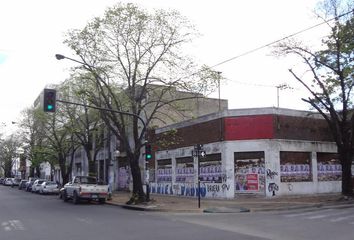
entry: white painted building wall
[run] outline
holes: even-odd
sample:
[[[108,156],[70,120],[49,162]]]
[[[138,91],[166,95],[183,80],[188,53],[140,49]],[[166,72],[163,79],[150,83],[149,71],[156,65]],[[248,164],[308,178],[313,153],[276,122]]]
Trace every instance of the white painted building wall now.
[[[228,141],[206,144],[203,147],[207,154],[221,153],[222,171],[225,177],[222,183],[202,183],[201,188],[206,189],[206,193],[203,192],[203,197],[220,198],[235,198],[240,193],[236,193],[235,188],[235,175],[234,152],[264,152],[265,168],[265,189],[264,196],[271,197],[275,195],[311,194],[320,193],[341,192],[341,181],[331,181],[319,182],[317,176],[317,161],[316,152],[329,153],[337,153],[336,144],[327,142],[319,142],[273,139],[269,140],[265,140],[250,140]],[[167,159],[171,159],[172,165],[172,183],[151,183],[152,193],[157,193],[179,195],[197,197],[196,190],[191,188],[196,188],[198,180],[197,175],[195,175],[193,184],[176,183],[176,158],[192,156],[193,146],[177,149],[156,152],[156,160]],[[312,181],[306,182],[281,182],[280,177],[280,151],[291,152],[311,152],[311,165]],[[197,173],[197,159],[194,157],[194,172]],[[268,185],[277,186],[276,190],[269,191]],[[193,195],[185,191],[188,187],[190,191],[194,191]],[[267,171],[271,171],[272,175],[267,175]],[[157,172],[157,163],[154,171]]]

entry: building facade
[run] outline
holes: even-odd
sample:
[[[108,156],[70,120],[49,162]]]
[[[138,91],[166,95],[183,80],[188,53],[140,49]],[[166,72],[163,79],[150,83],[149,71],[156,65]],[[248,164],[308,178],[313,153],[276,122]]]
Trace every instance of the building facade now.
[[[151,193],[196,197],[200,191],[201,197],[212,198],[235,198],[239,194],[255,194],[265,196],[341,192],[341,166],[338,160],[336,146],[332,139],[326,122],[320,115],[312,112],[274,108],[252,109],[227,110],[176,124],[157,129],[155,133],[155,139],[160,139],[165,133],[174,129],[179,140],[167,147],[162,147],[158,144],[154,144],[155,155],[154,162],[150,164],[151,173],[150,182]],[[202,144],[203,156],[196,156],[194,147],[198,144]],[[201,184],[198,189],[198,178]]]

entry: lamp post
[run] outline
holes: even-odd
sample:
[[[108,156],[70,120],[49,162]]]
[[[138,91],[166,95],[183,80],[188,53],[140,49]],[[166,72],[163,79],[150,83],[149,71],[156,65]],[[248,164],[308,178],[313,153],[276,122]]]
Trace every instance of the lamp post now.
[[[112,159],[111,148],[111,133],[110,128],[108,125],[107,132],[107,138],[106,138],[108,142],[107,147],[108,156],[106,157],[107,161],[105,161],[105,177],[104,177],[109,186],[111,192],[111,184],[112,184],[110,180],[111,176],[110,175],[111,169],[110,171]],[[78,63],[88,68],[88,70],[92,72],[92,71],[97,68],[93,66],[78,60],[68,57],[65,56],[61,54],[55,54],[56,59],[59,60],[67,59],[74,62]],[[98,76],[100,75],[95,74],[95,77],[98,77],[101,81],[102,79]]]

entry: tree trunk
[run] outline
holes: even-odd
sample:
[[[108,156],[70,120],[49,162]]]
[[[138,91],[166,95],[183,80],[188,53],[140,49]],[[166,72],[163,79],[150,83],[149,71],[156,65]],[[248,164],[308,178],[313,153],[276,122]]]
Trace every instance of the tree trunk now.
[[[130,164],[133,181],[133,189],[132,196],[128,202],[126,203],[129,204],[136,204],[146,202],[146,196],[144,192],[143,187],[141,175],[141,171],[139,165],[139,156],[135,156],[134,154],[129,154],[130,160]]]
[[[340,156],[339,156],[342,167],[342,194],[345,196],[353,196],[353,192],[352,173],[351,169],[352,167],[352,163],[353,155],[351,150],[347,149],[340,149],[339,152]]]

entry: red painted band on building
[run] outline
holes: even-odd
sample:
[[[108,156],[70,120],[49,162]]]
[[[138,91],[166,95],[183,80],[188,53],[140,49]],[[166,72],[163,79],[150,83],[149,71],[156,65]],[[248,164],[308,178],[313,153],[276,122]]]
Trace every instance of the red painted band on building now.
[[[229,118],[224,118],[224,135],[225,133],[224,140],[239,140],[262,139],[274,139],[274,115],[256,115],[254,116],[245,116]]]

